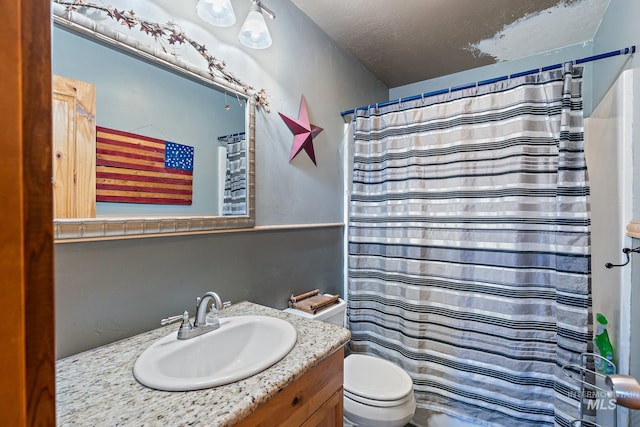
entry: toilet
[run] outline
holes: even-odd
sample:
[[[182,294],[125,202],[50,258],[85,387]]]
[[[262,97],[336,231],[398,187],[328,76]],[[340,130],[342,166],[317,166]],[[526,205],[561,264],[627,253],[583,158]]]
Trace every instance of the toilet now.
[[[401,427],[406,425],[413,417],[416,407],[416,403],[413,391],[413,383],[409,375],[397,365],[381,358],[362,354],[351,354],[344,359],[344,423],[346,427],[355,426],[378,427]],[[339,299],[339,303],[314,315],[300,310],[289,308],[283,311],[305,317],[323,321],[345,327],[346,302]]]

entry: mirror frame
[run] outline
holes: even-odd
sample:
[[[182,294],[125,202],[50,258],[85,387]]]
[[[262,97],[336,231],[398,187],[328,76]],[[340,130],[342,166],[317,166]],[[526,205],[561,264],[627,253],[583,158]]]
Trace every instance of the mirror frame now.
[[[53,15],[54,23],[75,33],[157,65],[190,79],[211,87],[236,94],[246,100],[247,164],[247,216],[222,216],[204,215],[112,216],[96,218],[84,218],[54,219],[54,242],[122,239],[123,238],[163,236],[167,235],[211,233],[223,230],[251,228],[255,226],[255,131],[256,93],[252,89],[229,82],[222,77],[213,76],[208,70],[199,68],[168,54],[145,45],[121,33],[98,25],[90,19],[76,13],[56,13],[54,8]]]

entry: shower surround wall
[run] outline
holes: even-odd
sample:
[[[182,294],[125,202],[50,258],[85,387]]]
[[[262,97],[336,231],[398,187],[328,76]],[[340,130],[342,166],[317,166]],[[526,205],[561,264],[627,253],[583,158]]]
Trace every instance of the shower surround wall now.
[[[631,278],[632,264],[619,268],[608,269],[604,266],[608,261],[618,265],[625,259],[620,249],[633,246],[632,239],[625,235],[625,227],[632,218],[633,188],[633,125],[638,114],[634,110],[634,93],[638,92],[638,70],[626,70],[620,77],[594,110],[590,118],[585,120],[585,150],[591,185],[592,267],[593,313],[604,313],[610,321],[609,332],[616,353],[618,372],[627,375],[630,371],[631,355],[639,353],[631,351],[632,337],[632,313],[630,301],[639,297],[633,293]],[[613,425],[611,411],[600,411],[598,422],[603,425]],[[619,409],[619,426],[628,426],[629,411]]]
[[[640,188],[637,184],[640,167],[640,109],[637,105],[640,101],[640,57],[637,53],[633,57],[607,60],[594,63],[593,71],[592,90],[594,99],[600,99],[609,91],[623,69],[633,70],[634,75],[629,82],[630,76],[624,76],[625,81],[633,85],[624,88],[624,95],[626,102],[624,111],[626,120],[621,120],[620,116],[621,110],[613,110],[611,120],[619,122],[624,128],[626,142],[632,145],[632,153],[624,152],[625,162],[632,157],[632,169],[619,176],[625,186],[631,186],[630,191],[632,195],[631,206],[631,215],[636,220],[640,220]],[[593,40],[594,51],[600,52],[610,50],[617,46],[628,44],[640,45],[640,27],[637,23],[640,18],[640,1],[611,0],[607,11]],[[626,306],[620,306],[620,312],[630,311],[629,325],[621,322],[620,328],[630,328],[629,373],[635,377],[640,378],[640,305],[640,258],[636,255],[621,274],[625,275],[623,279],[624,286],[630,287],[630,301],[627,293],[621,295],[621,300]],[[640,411],[629,411],[630,426],[640,425]],[[640,239],[625,239],[625,246],[640,247]],[[615,248],[618,252],[618,259],[622,259],[621,248]],[[602,142],[613,145],[617,143],[611,140]],[[606,289],[609,284],[604,282],[601,286]],[[614,290],[617,282],[613,281]],[[630,273],[632,280],[627,279]],[[619,426],[627,426],[619,422]]]

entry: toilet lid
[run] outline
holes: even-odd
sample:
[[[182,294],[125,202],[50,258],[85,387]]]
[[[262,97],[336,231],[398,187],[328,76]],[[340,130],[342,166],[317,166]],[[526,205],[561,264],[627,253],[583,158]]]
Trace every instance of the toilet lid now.
[[[350,393],[368,399],[379,401],[396,401],[405,398],[408,394],[412,393],[413,387],[413,383],[409,375],[402,369],[396,365],[380,358],[366,355],[356,354],[352,354],[344,359],[344,389]]]

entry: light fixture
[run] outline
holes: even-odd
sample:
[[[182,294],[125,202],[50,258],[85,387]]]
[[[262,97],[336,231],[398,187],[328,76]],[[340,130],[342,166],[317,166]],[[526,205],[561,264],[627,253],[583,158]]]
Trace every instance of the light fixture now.
[[[230,0],[198,0],[196,8],[197,14],[205,21],[215,26],[226,27],[232,26],[236,20],[235,14]]]
[[[252,0],[252,4],[248,15],[242,26],[238,37],[241,43],[249,48],[258,49],[265,49],[272,45],[272,40],[262,13],[264,11],[271,19],[275,19],[275,14],[269,9],[262,4],[260,0]]]

